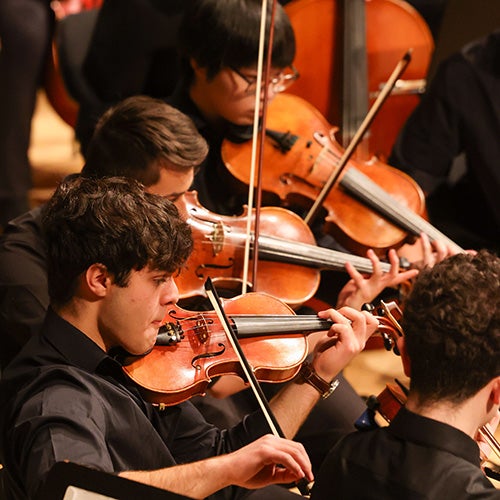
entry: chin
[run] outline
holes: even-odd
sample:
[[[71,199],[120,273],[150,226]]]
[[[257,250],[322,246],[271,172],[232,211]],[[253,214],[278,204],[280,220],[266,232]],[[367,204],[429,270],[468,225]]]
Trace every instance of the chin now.
[[[143,355],[148,353],[152,350],[155,345],[157,336],[157,332],[156,329],[153,336],[153,334],[144,339],[144,342],[139,345],[130,346],[131,350],[133,347],[133,351],[127,351],[132,354],[138,356]]]

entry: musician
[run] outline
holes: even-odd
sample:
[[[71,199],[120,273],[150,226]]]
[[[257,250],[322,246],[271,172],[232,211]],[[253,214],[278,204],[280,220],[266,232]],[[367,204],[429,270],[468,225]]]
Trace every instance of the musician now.
[[[201,134],[205,137],[210,146],[209,155],[196,174],[193,186],[198,192],[201,205],[217,213],[233,215],[241,213],[243,205],[247,202],[246,194],[241,194],[235,189],[221,155],[221,146],[224,140],[243,141],[251,138],[255,104],[259,39],[262,6],[260,0],[229,0],[221,3],[216,0],[199,0],[187,6],[180,24],[178,44],[180,57],[181,80],[168,102],[190,116]],[[295,37],[289,18],[281,6],[277,5],[275,11],[271,68],[270,73],[271,81],[265,90],[271,103],[276,94],[289,87],[298,77],[297,69],[293,67],[295,52]],[[342,404],[334,404],[328,399],[328,418],[318,411],[315,425],[309,426],[310,434],[300,438],[314,440],[316,445],[308,447],[327,451],[330,441],[325,439],[325,433],[332,433],[336,428],[339,433],[350,432],[362,406],[360,398],[351,389],[342,400]],[[320,298],[333,305],[343,284],[339,284],[335,276],[322,274]],[[321,232],[321,224],[320,220],[313,230],[319,246],[342,249],[332,237]],[[403,275],[399,275],[387,281],[385,286],[397,286]],[[447,250],[439,244],[439,260],[447,256]],[[344,418],[338,419],[340,407],[344,413]],[[428,245],[426,256],[432,255],[432,251]],[[268,11],[267,22],[269,27],[271,15]],[[347,390],[346,383],[340,384]],[[273,7],[268,3],[269,12]],[[338,398],[338,393],[331,398]]]
[[[435,76],[420,103],[409,118],[399,135],[389,161],[393,165],[410,174],[422,187],[427,194],[427,205],[431,222],[464,248],[487,248],[498,253],[500,249],[500,205],[497,200],[500,189],[500,169],[498,165],[500,154],[500,63],[500,29],[482,38],[471,42],[441,62]]]
[[[168,309],[176,303],[178,295],[173,276],[182,267],[192,248],[189,226],[182,220],[173,204],[161,196],[146,193],[140,183],[124,178],[89,179],[80,177],[62,183],[44,209],[42,225],[47,245],[50,307],[40,334],[32,338],[4,372],[1,383],[1,450],[10,498],[34,498],[51,466],[59,460],[68,460],[196,498],[240,498],[246,494],[241,488],[256,488],[271,484],[313,479],[310,462],[301,444],[268,434],[267,421],[260,411],[248,416],[239,426],[222,431],[206,423],[189,401],[166,409],[151,405],[142,399],[134,383],[126,378],[118,361],[118,350],[137,355],[148,352],[154,345],[159,327]],[[311,370],[322,380],[330,382],[362,348],[377,326],[377,320],[368,313],[345,307],[339,311],[331,309],[318,314],[334,322],[312,357]],[[286,437],[292,437],[320,396],[316,382],[298,376],[295,382],[286,386],[270,404]],[[225,490],[230,484],[240,488]]]
[[[137,96],[125,101],[103,116],[90,147],[87,160],[82,172],[83,176],[102,176],[119,175],[133,178],[148,186],[149,191],[166,197],[174,202],[191,186],[194,170],[205,159],[208,149],[206,142],[198,133],[191,120],[180,112],[159,100]],[[9,222],[0,239],[0,336],[2,340],[2,348],[0,352],[0,366],[4,367],[26,341],[40,329],[49,303],[46,272],[45,249],[40,229],[40,206]]]
[[[87,160],[82,172],[84,176],[99,177],[118,175],[134,178],[146,185],[148,191],[164,196],[173,201],[181,200],[183,192],[189,188],[196,168],[207,155],[207,144],[187,117],[162,101],[142,96],[128,98],[109,110],[101,119],[90,145]],[[46,252],[40,229],[41,208],[37,208],[10,223],[0,239],[0,337],[2,341],[1,362],[3,368],[27,340],[39,331],[49,304],[46,264]],[[320,402],[306,421],[296,438],[306,446],[316,470],[327,452],[339,436],[354,429],[354,422],[364,408],[364,402],[340,374],[340,385],[330,397]],[[390,273],[382,273],[376,256],[372,255],[375,272],[369,279],[350,268],[353,278],[341,293],[339,304],[359,308],[364,302],[372,300],[398,273],[397,258]],[[222,427],[238,422],[241,417],[255,408],[256,403],[253,393],[214,400],[210,397],[197,397],[195,402],[206,418]],[[215,384],[211,393],[219,398],[229,396],[227,392],[222,393],[221,384]],[[273,391],[277,390],[278,384],[272,384]]]
[[[91,35],[87,52],[83,63],[82,74],[99,100],[99,103],[80,102],[79,114],[76,131],[84,156],[97,121],[102,111],[128,97],[135,95],[146,95],[158,98],[164,98],[171,94],[179,77],[179,69],[176,47],[180,18],[190,0],[170,0],[166,2],[154,0],[103,0],[97,16],[96,23]],[[288,3],[282,0],[281,4]]]
[[[478,429],[494,418],[497,424],[500,404],[500,258],[484,250],[475,255],[458,254],[420,273],[405,304],[402,326],[406,336],[399,341],[405,373],[411,377],[407,402],[388,427],[349,435],[335,446],[325,461],[317,477],[312,495],[313,500],[321,500],[336,497],[344,499],[444,499],[500,498],[500,491],[496,490],[480,469],[480,452],[475,440]]]
[[[238,195],[228,181],[228,174],[221,156],[221,143],[226,138],[241,141],[251,139],[254,111],[261,8],[261,2],[257,0],[218,2],[211,0],[190,3],[185,9],[178,33],[178,48],[181,58],[180,63],[181,77],[176,89],[168,102],[191,117],[200,132],[211,145],[209,155],[197,174],[193,186],[198,192],[201,204],[215,213],[233,215],[241,212],[246,199],[246,195]],[[271,77],[275,81],[269,85],[268,92],[270,103],[276,93],[291,85],[298,74],[292,66],[295,50],[295,37],[288,17],[281,6],[277,4],[275,22]],[[238,24],[233,19],[241,19]]]

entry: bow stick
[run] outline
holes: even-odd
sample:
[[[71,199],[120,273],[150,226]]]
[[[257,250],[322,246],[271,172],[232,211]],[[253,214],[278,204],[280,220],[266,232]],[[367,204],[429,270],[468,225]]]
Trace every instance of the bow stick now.
[[[284,433],[274,415],[258,381],[242,349],[237,336],[222,307],[220,299],[212,282],[209,276],[205,283],[205,287],[206,293],[219,319],[228,339],[232,346],[242,367],[244,374],[252,389],[271,430],[272,434],[278,437],[285,437]],[[309,489],[306,478],[300,481],[296,485],[303,496],[309,495]]]
[[[269,37],[266,64],[264,72],[265,89],[262,108],[262,118],[260,114],[260,104],[262,92],[263,58],[264,60],[267,7],[267,0],[263,0],[262,4],[257,72],[257,79],[253,128],[252,137],[252,144],[248,201],[248,214],[244,255],[242,283],[242,293],[245,294],[248,281],[249,258],[251,245],[251,232],[253,199],[256,163],[258,164],[257,177],[257,198],[255,212],[253,247],[253,265],[252,270],[253,290],[257,291],[258,246],[259,242],[261,200],[262,196],[261,181],[265,134],[265,124],[267,115],[268,97],[267,89],[270,81],[270,67],[271,67],[276,5],[277,0],[273,0],[269,31]],[[256,156],[257,148],[257,142],[260,137],[260,143],[258,161]],[[259,134],[259,122],[262,122]]]
[[[304,219],[306,223],[311,224],[318,212],[326,197],[339,177],[350,158],[384,102],[391,92],[396,82],[404,71],[411,60],[411,54],[412,50],[410,49],[405,54],[396,66],[359,128],[344,152],[335,170],[325,184],[311,208]]]

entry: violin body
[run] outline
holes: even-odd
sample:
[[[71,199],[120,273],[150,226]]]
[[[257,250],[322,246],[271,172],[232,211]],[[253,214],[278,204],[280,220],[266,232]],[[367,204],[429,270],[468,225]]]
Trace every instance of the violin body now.
[[[263,191],[274,194],[284,206],[310,207],[334,170],[344,151],[333,136],[337,129],[331,127],[318,110],[301,98],[290,94],[278,94],[268,107],[267,114],[266,130],[281,133],[282,137],[278,139],[267,134],[264,148],[261,184]],[[397,201],[417,214],[425,212],[425,197],[418,185],[406,174],[373,158],[360,162],[351,159],[323,203],[325,224],[324,231],[331,234],[346,248],[359,255],[365,254],[367,249],[372,248],[382,257],[389,248],[397,248],[408,241],[408,233],[392,224],[342,189],[342,179],[350,169],[356,169],[369,177]],[[236,144],[225,140],[222,145],[222,157],[228,170],[238,182],[241,189],[248,189],[250,174],[251,143]]]
[[[165,317],[165,322],[177,331],[179,339],[171,345],[158,345],[148,354],[125,366],[124,371],[135,382],[139,385],[145,398],[154,403],[172,405],[186,400],[193,396],[204,394],[212,378],[223,375],[237,375],[242,377],[243,373],[237,357],[214,311],[193,312],[173,307]],[[261,334],[261,337],[240,338],[240,343],[246,357],[251,365],[258,380],[268,382],[283,382],[291,379],[296,375],[307,354],[308,349],[306,335],[302,332],[299,334],[285,333],[275,336]],[[268,314],[288,316],[300,320],[287,305],[267,294],[249,293],[224,301],[224,310],[231,320],[241,314],[258,311],[259,316]],[[254,327],[250,326],[251,331],[259,328],[257,315]]]
[[[381,84],[385,83],[399,60],[408,49],[412,48],[412,60],[402,77],[407,84],[400,92],[395,92],[387,99],[371,127],[368,148],[370,153],[384,159],[388,157],[399,131],[419,101],[419,95],[425,87],[425,80],[434,48],[432,35],[425,21],[411,5],[401,0],[365,0],[363,19],[345,19],[345,1],[356,2],[360,0],[294,0],[284,7],[295,31],[297,50],[294,64],[302,75],[287,92],[300,96],[315,106],[330,123],[341,124],[343,113],[353,113],[352,106],[348,103],[348,110],[343,108],[351,88],[362,87],[368,103],[373,103]],[[361,31],[351,48],[352,54],[344,47],[346,35],[350,36],[354,31]],[[359,81],[361,72],[358,65],[365,65],[366,81]],[[349,80],[342,80],[347,72]]]
[[[139,387],[145,399],[156,404],[175,405],[196,395],[203,395],[213,376],[236,375],[244,378],[244,372],[237,356],[215,311],[194,312],[174,307],[167,312],[155,346],[147,355],[131,357],[122,369]],[[308,333],[330,330],[332,322],[313,315],[295,315],[292,309],[281,301],[267,294],[251,292],[223,301],[224,311],[237,337],[243,352],[257,380],[272,383],[285,382],[292,379],[298,372],[308,353]],[[389,350],[394,346],[397,333],[391,321],[385,316],[377,317],[379,324],[377,333],[390,340],[385,346]],[[331,337],[332,342],[336,341],[335,337]]]
[[[186,264],[176,278],[176,282],[181,299],[205,295],[204,284],[209,276],[220,291],[234,295],[241,293],[248,212],[240,216],[224,216],[212,213],[199,204],[195,192],[185,193],[184,200],[185,206],[180,210],[185,214],[193,232],[194,248]],[[291,307],[298,307],[312,297],[318,289],[320,278],[320,272],[318,268],[286,262],[272,252],[263,255],[259,251],[258,276],[258,290],[269,294],[283,301]],[[291,247],[295,241],[315,246],[315,239],[307,224],[294,213],[279,207],[263,207],[260,212],[260,235],[269,235],[289,240]],[[253,289],[253,268],[249,265],[248,285]],[[251,228],[253,234],[254,222]]]

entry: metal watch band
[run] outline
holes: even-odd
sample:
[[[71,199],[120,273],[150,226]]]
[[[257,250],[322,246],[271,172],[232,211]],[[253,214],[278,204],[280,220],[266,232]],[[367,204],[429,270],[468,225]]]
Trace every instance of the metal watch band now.
[[[338,379],[334,379],[332,382],[328,382],[322,378],[318,376],[311,364],[308,362],[304,362],[301,368],[297,382],[300,383],[307,383],[315,388],[320,394],[323,399],[325,399],[331,395],[335,390],[338,386],[340,382]]]

